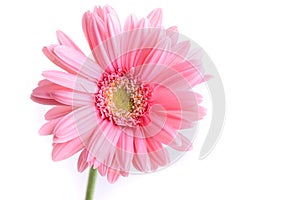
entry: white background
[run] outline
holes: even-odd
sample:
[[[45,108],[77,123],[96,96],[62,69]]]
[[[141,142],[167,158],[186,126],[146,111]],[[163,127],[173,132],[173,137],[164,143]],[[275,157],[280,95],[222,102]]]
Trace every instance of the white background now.
[[[41,47],[55,42],[55,30],[61,29],[77,42],[84,51],[88,53],[87,43],[81,30],[81,14],[99,4],[111,4],[120,15],[123,22],[127,14],[134,13],[141,17],[157,7],[163,8],[165,26],[177,25],[182,33],[193,39],[203,47],[213,60],[223,80],[227,99],[227,107],[226,120],[221,139],[212,153],[204,160],[198,160],[200,149],[199,144],[179,162],[165,170],[152,174],[122,178],[111,186],[103,177],[97,179],[96,199],[114,200],[125,199],[169,199],[210,200],[229,199],[233,200],[262,199],[300,199],[300,133],[299,129],[300,97],[299,92],[300,78],[300,7],[297,0],[254,0],[248,1],[244,0],[168,1],[161,0],[145,1],[140,0],[114,1],[98,1],[56,0],[46,1],[21,0],[17,1],[0,1],[0,56],[1,60],[0,87],[1,94],[0,101],[1,132],[0,147],[0,199],[40,199],[47,200],[84,199],[87,172],[78,173],[76,167],[77,155],[65,161],[55,162],[51,161],[51,137],[40,137],[37,131],[44,121],[42,116],[49,107],[36,104],[29,100],[30,93],[40,78],[43,70],[56,68],[42,54]]]

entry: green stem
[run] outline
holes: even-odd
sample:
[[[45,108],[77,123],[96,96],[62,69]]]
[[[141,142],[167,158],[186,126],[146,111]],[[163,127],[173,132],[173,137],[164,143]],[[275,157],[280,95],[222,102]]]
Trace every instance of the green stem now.
[[[97,173],[97,169],[93,169],[92,166],[89,173],[88,182],[86,193],[86,197],[85,200],[93,200],[95,186],[96,184]]]

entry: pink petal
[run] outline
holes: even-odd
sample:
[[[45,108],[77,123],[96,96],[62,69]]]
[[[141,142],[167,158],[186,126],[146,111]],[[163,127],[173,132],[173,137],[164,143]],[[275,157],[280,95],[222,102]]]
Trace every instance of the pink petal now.
[[[150,14],[146,17],[148,18],[150,22],[153,27],[160,27],[162,22],[162,9],[158,8],[156,9],[149,13]]]
[[[150,165],[149,167],[150,160],[148,156],[147,148],[147,144],[145,139],[141,139],[137,138],[134,141],[134,148],[135,152],[132,163],[134,167],[138,170],[143,172],[147,172],[150,171]]]
[[[155,83],[159,85],[164,86],[174,92],[181,90],[188,91],[192,89],[195,85],[205,81],[205,76],[203,79],[196,68],[192,66],[187,67],[181,64],[172,66],[172,68],[163,65],[149,64],[143,64],[145,65],[138,66],[134,68],[134,74],[138,74],[143,81],[155,84]],[[190,65],[187,62],[186,65]],[[181,68],[178,67],[181,66]]]
[[[98,50],[102,52],[104,48],[105,50],[106,48],[106,52],[109,58],[110,58],[110,62],[105,65],[105,66],[111,70],[113,69],[115,70],[121,67],[116,59],[120,57],[118,56],[121,55],[121,48],[120,37],[116,37],[118,38],[109,39],[107,40],[101,45],[97,48],[95,50],[96,53]]]
[[[192,123],[200,119],[199,116],[203,116],[204,113],[202,108],[198,106],[199,100],[196,94],[190,90],[192,87],[186,79],[182,77],[179,73],[174,70],[169,68],[159,67],[154,66],[152,71],[140,69],[141,79],[145,80],[148,82],[156,83],[158,84],[153,91],[152,100],[152,104],[162,105],[167,112],[169,116],[167,117],[173,120],[173,123],[171,123],[176,131],[183,128],[190,127]],[[146,68],[148,66],[142,66]],[[156,76],[154,75],[156,71]],[[177,125],[177,127],[174,126]]]
[[[163,38],[161,41],[160,38],[156,38],[158,39],[157,42],[151,51],[147,54],[147,58],[145,59],[144,64],[154,64],[158,66],[160,65],[164,65],[166,66],[170,63],[166,62],[168,61],[170,56],[168,55],[170,54],[169,52],[171,48],[171,41],[167,38]]]
[[[163,106],[164,109],[168,111],[171,110],[181,110],[180,101],[181,96],[177,96],[172,90],[163,86],[157,86],[153,92],[152,98],[153,102],[153,104],[157,104]]]
[[[66,46],[67,46],[76,50],[79,52],[84,55],[84,54],[80,49],[66,34],[59,30],[56,33],[57,38],[60,44]]]
[[[31,95],[31,99],[36,102],[41,104],[50,105],[63,105],[55,100],[54,100],[52,96],[52,92],[56,90],[70,90],[66,88],[53,83],[47,80],[43,80],[39,82],[38,87],[34,89]]]
[[[96,80],[97,81],[101,75],[103,71],[98,64],[97,65],[94,61],[87,57],[83,54],[76,50],[66,46],[59,46],[54,48],[54,53],[63,61],[69,65],[67,66],[73,66],[72,70],[79,74],[92,80]]]
[[[149,154],[150,159],[152,164],[154,164],[152,168],[152,169],[154,168],[155,170],[155,166],[164,166],[168,164],[170,162],[168,153],[164,148],[161,143],[158,142],[152,138],[146,138],[148,146],[147,147]]]
[[[115,57],[111,58],[109,54],[109,50],[107,49],[108,47],[103,44],[102,44],[94,48],[92,52],[95,59],[100,66],[102,66],[103,69],[104,67],[106,71],[108,70],[112,72],[115,72],[116,68],[112,65],[111,64]]]
[[[93,52],[95,59],[100,66],[106,67],[110,62],[116,58],[114,53],[113,55],[112,52],[114,50],[119,50],[118,46],[108,47],[102,47],[102,42],[112,37],[121,33],[121,27],[119,19],[114,9],[109,6],[104,6],[103,9],[97,8],[94,11],[94,13],[86,12],[83,17],[83,29],[86,37],[89,43],[90,47]]]
[[[150,165],[149,162],[150,158],[146,155],[134,155],[132,162],[133,165],[135,169],[136,169],[142,172],[150,172],[151,170],[149,166]]]
[[[59,45],[50,45],[52,46],[45,47],[42,49],[43,53],[47,56],[46,57],[56,65],[63,69],[64,70],[70,73],[74,74],[76,73],[72,70],[73,68],[73,67],[64,62],[58,57],[57,56],[54,52],[54,48],[58,46]]]
[[[58,102],[53,99],[51,93],[56,90],[66,90],[67,88],[60,86],[51,82],[47,80],[43,80],[38,83],[38,87],[33,90],[31,95],[31,99],[36,102],[41,104],[50,105],[60,105],[62,104]]]
[[[88,166],[87,158],[89,153],[88,152],[85,148],[81,153],[78,160],[77,167],[77,168],[79,172],[83,172]]]
[[[107,178],[108,182],[112,184],[113,183],[115,183],[118,179],[120,175],[120,172],[110,168],[107,170]]]
[[[187,90],[188,91],[180,90],[172,90],[169,88],[164,87],[160,86],[157,86],[153,92],[153,96],[152,96],[154,104],[158,104],[162,105],[167,111],[169,115],[169,112],[175,111],[176,115],[178,111],[188,111],[194,113],[198,113],[198,104],[197,99],[194,92]],[[163,96],[165,98],[160,98]]]
[[[156,171],[158,169],[159,165],[156,161],[155,163],[151,158],[150,160],[150,164],[151,172]],[[149,156],[150,158],[150,155]]]
[[[171,26],[173,27],[169,27],[166,31],[166,35],[171,39],[172,46],[176,45],[178,42],[179,35],[178,28],[175,26]]]
[[[64,116],[68,114],[72,111],[72,107],[70,106],[56,106],[52,108],[45,114],[45,119],[47,120],[51,120],[59,118]]]
[[[102,68],[106,68],[106,66],[110,64],[111,60],[107,54],[108,50],[102,45],[101,46],[103,38],[101,38],[102,33],[99,31],[104,30],[104,22],[100,19],[96,19],[94,15],[92,13],[88,12],[84,14],[83,19],[83,29],[91,49],[94,57],[96,61]],[[114,71],[113,67],[111,70]],[[102,36],[105,37],[107,36]]]
[[[184,136],[182,134],[178,133],[176,138],[170,143],[168,145],[172,148],[178,151],[187,151],[191,150],[192,146],[192,144],[190,140]]]
[[[38,82],[38,86],[41,87],[50,85],[54,84],[52,82],[46,79],[42,79],[42,80]]]
[[[80,138],[76,138],[72,140],[65,143],[57,143],[59,144],[54,143],[53,146],[52,154],[52,158],[54,161],[58,161],[63,160],[73,155],[79,151],[84,147]]]
[[[67,88],[72,89],[74,88],[75,82],[77,77],[74,75],[73,75],[66,73],[58,71],[50,70],[52,71],[48,70],[50,71],[45,71],[41,74],[50,81],[59,85],[63,86]]]
[[[170,54],[169,52],[167,56],[166,57],[165,55],[166,59],[163,63],[168,66],[172,66],[177,64],[183,62],[184,58],[187,54],[189,50],[191,45],[189,41],[184,41],[179,43],[172,46],[172,49]]]
[[[54,91],[52,95],[55,100],[64,104],[67,105],[78,107],[79,106],[89,105],[93,106],[94,102],[94,98],[92,94],[86,93],[81,93],[62,91]]]
[[[150,21],[146,18],[147,19],[143,18],[141,19],[137,22],[137,28],[140,29],[147,28],[151,27]]]
[[[98,122],[99,124],[89,138],[85,141],[86,147],[89,151],[92,156],[96,158],[97,161],[107,166],[111,166],[114,158],[117,146],[117,143],[122,133],[122,130],[107,120],[103,120]]]
[[[126,20],[125,23],[124,27],[124,31],[130,31],[136,28],[137,24],[138,21],[136,16],[134,15],[129,15]]]
[[[118,163],[114,156],[111,163],[111,165],[108,165],[100,163],[98,167],[98,172],[103,176],[107,175],[107,179],[109,183],[114,183],[119,177],[122,174],[126,175],[128,173],[126,172],[122,172],[121,174],[120,167],[119,168]]]
[[[47,99],[53,99],[52,96],[52,92],[58,90],[70,90],[66,88],[51,82],[48,80],[42,80],[41,82],[40,80],[38,87],[33,90],[32,95],[36,97]]]
[[[121,128],[115,125],[110,121],[106,120],[103,120],[100,125],[99,127],[103,133],[103,134],[108,141],[115,147],[119,139],[121,134],[125,134],[124,133]]]
[[[101,164],[100,164],[98,168],[98,172],[99,172],[101,176],[105,176],[107,173],[107,169],[108,169],[105,165]]]
[[[124,177],[128,177],[129,176],[129,172],[127,171],[119,171],[120,175],[122,175]]]
[[[181,98],[180,99],[180,103],[181,111],[179,112],[174,110],[169,112],[168,114],[169,114],[175,117],[175,118],[181,114],[182,115],[184,120],[194,122],[194,121],[198,121],[200,119],[205,115],[206,111],[206,109],[205,109],[199,105],[199,100],[196,95],[198,95],[197,94],[191,91],[176,91],[176,96],[183,97]]]
[[[77,137],[81,137],[83,143],[85,143],[84,139],[84,135],[88,134],[89,136],[98,124],[97,115],[94,106],[86,106],[77,109],[62,118],[56,126],[54,130],[54,134],[55,136],[53,140],[56,143],[60,143],[65,142],[69,140],[71,140]]]
[[[190,128],[194,126],[196,121],[200,120],[198,110],[191,111],[179,110],[177,111],[167,111],[168,113],[168,120],[166,124],[168,124],[165,126],[168,126],[173,129],[173,131],[185,129]]]
[[[205,114],[205,110],[199,105],[199,101],[195,93],[191,91],[187,90],[180,89],[180,87],[175,87],[175,85],[172,89],[164,87],[157,86],[153,92],[152,98],[153,104],[157,104],[162,106],[164,108],[160,110],[168,114],[167,119],[165,126],[169,126],[176,130],[184,129],[192,127],[193,123],[197,121],[202,118]],[[156,111],[160,116],[159,111],[153,110]],[[160,98],[163,96],[165,98]]]
[[[30,96],[31,100],[37,103],[45,105],[62,105],[62,104],[52,99],[48,99],[36,97],[32,95]]]
[[[95,169],[97,169],[101,164],[102,163],[98,162],[95,158],[93,161],[92,167]]]
[[[99,16],[100,18],[100,19],[104,20],[103,8],[102,10],[101,6],[96,6],[94,9],[93,13]]]
[[[149,63],[145,63],[145,61],[154,48],[165,47],[167,43],[164,36],[165,36],[165,32],[163,30],[149,29],[136,29],[126,34],[125,33],[123,38],[121,38],[121,45],[122,49],[121,51],[121,55],[123,55],[122,60],[122,65],[125,66],[137,67]],[[159,44],[161,46],[156,46]],[[159,51],[162,52],[162,50]]]
[[[140,48],[142,49],[137,49],[133,51],[127,53],[121,57],[121,66],[122,66],[124,71],[130,71],[133,65],[134,66],[139,66],[143,65],[144,62],[147,57],[148,53],[151,52],[151,49],[144,49]]]
[[[161,132],[161,131],[164,127],[167,120],[167,111],[160,105],[152,105],[149,111],[149,118],[152,120],[146,125],[136,127],[136,131],[135,136],[137,138],[147,138],[152,137]]]
[[[117,35],[121,33],[121,25],[117,14],[113,8],[109,6],[104,6],[103,11],[104,15],[106,15],[107,23],[107,30],[109,34],[108,33],[108,37],[112,37]],[[107,39],[106,37],[105,39]]]
[[[152,138],[159,142],[164,144],[168,145],[176,138],[177,134],[177,130],[175,130],[172,128],[168,126],[165,126],[161,131],[161,132],[157,134]]]
[[[117,163],[118,161],[120,170],[128,172],[130,171],[130,168],[134,152],[133,143],[133,137],[126,134],[121,134],[117,144],[116,155]]]
[[[194,79],[199,79],[199,77],[203,76],[202,65],[201,57],[202,53],[202,49],[191,49],[190,46],[191,46],[190,41],[186,40],[187,41],[178,42],[178,32],[168,29],[166,32],[166,36],[163,36],[158,43],[158,47],[157,44],[151,53],[151,55],[156,55],[151,57],[147,59],[144,64],[151,63],[161,64],[162,65],[172,67],[183,63],[185,65],[184,72],[183,70],[175,67],[176,72],[177,71],[185,78],[189,81],[191,80],[191,85],[194,86]],[[196,84],[201,83],[202,78]],[[186,72],[185,70],[190,70]],[[160,50],[164,49],[165,51]]]
[[[165,122],[164,126],[161,130],[161,132],[157,134],[150,138],[146,138],[149,139],[154,140],[158,142],[158,144],[162,143],[167,145],[179,151],[186,151],[190,150],[192,146],[191,141],[180,133],[178,133],[178,130],[182,128],[189,128],[191,127],[191,123],[197,120],[197,119],[190,120],[192,119],[190,119],[186,120],[184,116],[180,115],[175,119],[173,118],[172,111],[167,111],[168,115],[167,117],[167,121]],[[150,148],[155,150],[154,146]],[[158,154],[162,153],[164,152],[158,152],[160,153]],[[156,147],[156,148],[160,148],[158,147],[160,146]],[[168,163],[167,161],[166,164]]]
[[[41,135],[49,135],[53,134],[55,128],[60,119],[61,118],[56,118],[58,119],[54,119],[46,123],[40,128],[39,133]]]
[[[44,71],[42,74],[43,76],[52,82],[70,89],[72,89],[83,92],[95,93],[98,89],[97,84],[87,80],[71,74],[63,72],[57,71],[51,70],[53,71]]]
[[[193,65],[188,61],[183,61],[185,62],[178,63],[172,66],[172,68],[182,75],[187,81],[188,79],[189,84],[193,87],[198,84],[199,84],[208,80],[209,76],[203,74],[197,67]]]
[[[85,12],[82,18],[82,28],[86,38],[89,44],[91,50],[92,50],[97,46],[91,38],[90,35],[91,29],[90,31],[91,27],[91,23],[92,13],[89,11]]]
[[[83,15],[82,22],[83,30],[87,40],[90,46],[91,50],[93,50],[106,38],[105,33],[106,35],[106,31],[102,32],[105,28],[104,26],[105,26],[103,19],[98,16],[94,13],[92,13],[88,11]]]

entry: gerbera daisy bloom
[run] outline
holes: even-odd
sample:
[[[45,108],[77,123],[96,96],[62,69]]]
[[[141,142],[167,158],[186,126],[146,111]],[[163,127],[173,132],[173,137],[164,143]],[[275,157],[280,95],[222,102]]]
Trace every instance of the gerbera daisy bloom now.
[[[94,8],[93,12],[87,11],[82,18],[83,29],[93,56],[86,56],[72,40],[61,31],[56,32],[59,44],[51,45],[43,48],[44,54],[55,64],[64,70],[56,71],[52,70],[43,72],[45,79],[40,81],[37,88],[32,91],[32,100],[41,104],[54,105],[45,115],[47,122],[40,129],[40,135],[53,135],[53,145],[52,158],[56,161],[65,159],[81,151],[78,161],[78,169],[80,173],[88,167],[96,168],[102,176],[106,176],[110,183],[115,182],[119,176],[126,176],[133,170],[144,172],[151,172],[171,163],[169,149],[173,149],[179,152],[184,152],[192,148],[191,138],[187,137],[182,131],[193,127],[205,114],[205,110],[200,106],[201,96],[193,88],[206,80],[207,76],[203,72],[201,59],[202,49],[193,46],[191,41],[179,35],[175,26],[165,29],[161,26],[162,18],[162,11],[157,8],[146,17],[139,20],[132,14],[128,17],[122,29],[118,17],[112,8],[108,6]]]

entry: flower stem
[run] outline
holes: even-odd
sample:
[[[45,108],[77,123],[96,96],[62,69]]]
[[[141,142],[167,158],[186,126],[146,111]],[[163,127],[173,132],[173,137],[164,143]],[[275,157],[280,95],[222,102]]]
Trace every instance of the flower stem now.
[[[85,200],[93,200],[95,186],[96,184],[97,173],[97,169],[93,169],[91,166],[89,173],[88,182],[86,193],[86,197]]]

